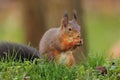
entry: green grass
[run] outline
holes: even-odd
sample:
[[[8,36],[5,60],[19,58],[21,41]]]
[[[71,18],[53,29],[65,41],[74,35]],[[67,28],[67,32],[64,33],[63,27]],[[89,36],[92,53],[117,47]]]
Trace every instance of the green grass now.
[[[96,56],[90,56],[86,62],[81,62],[81,64],[73,66],[74,67],[67,67],[64,65],[59,65],[55,63],[51,62],[42,61],[38,59],[36,59],[32,62],[26,60],[25,62],[17,61],[11,61],[13,60],[7,61],[1,61],[0,64],[0,80],[22,80],[23,78],[27,78],[29,80],[117,80],[117,77],[120,77],[120,59],[114,60],[104,60],[106,59],[102,56],[94,55]],[[95,69],[96,66],[105,66],[107,69],[107,74],[104,76],[100,75]],[[116,63],[115,64],[115,67],[112,67],[112,62]]]

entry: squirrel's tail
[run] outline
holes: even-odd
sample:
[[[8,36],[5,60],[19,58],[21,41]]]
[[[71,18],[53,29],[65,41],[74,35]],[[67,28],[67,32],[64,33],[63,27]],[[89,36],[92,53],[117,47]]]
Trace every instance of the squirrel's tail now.
[[[38,50],[35,49],[35,48],[25,45],[18,44],[16,43],[2,42],[0,44],[0,60],[4,58],[5,59],[11,58],[12,59],[16,60],[21,59],[22,61],[26,59],[29,60],[34,60],[36,58],[40,58],[40,56]]]

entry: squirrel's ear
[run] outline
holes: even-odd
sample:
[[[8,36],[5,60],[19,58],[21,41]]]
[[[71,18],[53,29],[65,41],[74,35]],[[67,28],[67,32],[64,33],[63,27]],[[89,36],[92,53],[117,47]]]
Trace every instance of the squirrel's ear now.
[[[75,9],[73,12],[73,20],[77,21],[77,13]]]
[[[64,28],[62,27],[67,27],[68,21],[68,13],[66,11],[64,15],[62,18],[61,23],[61,27]]]

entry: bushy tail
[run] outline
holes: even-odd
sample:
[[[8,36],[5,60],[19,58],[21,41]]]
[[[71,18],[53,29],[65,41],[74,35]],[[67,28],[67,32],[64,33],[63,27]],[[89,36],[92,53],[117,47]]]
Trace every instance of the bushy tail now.
[[[14,43],[2,42],[0,44],[0,59],[5,58],[3,59],[8,59],[8,57],[9,57],[15,60],[21,59],[22,61],[26,59],[28,60],[32,60],[36,58],[40,58],[39,53],[35,48],[25,45],[18,44]]]

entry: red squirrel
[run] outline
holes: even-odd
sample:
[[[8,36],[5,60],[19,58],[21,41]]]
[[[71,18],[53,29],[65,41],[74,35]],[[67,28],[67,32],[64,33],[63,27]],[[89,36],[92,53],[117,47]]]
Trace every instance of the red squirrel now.
[[[53,60],[59,63],[63,63],[69,66],[72,66],[73,65],[75,61],[74,62],[73,49],[74,51],[77,47],[82,45],[83,43],[82,38],[81,40],[80,25],[78,25],[76,12],[74,12],[73,15],[73,19],[69,21],[68,20],[68,15],[69,14],[65,13],[61,20],[60,27],[56,28],[52,28],[45,32],[45,33],[41,39],[40,42],[39,47],[39,51],[34,48],[30,47],[30,46],[13,43],[3,42],[0,43],[0,60],[1,58],[5,58],[7,57],[6,54],[11,56],[15,56],[17,58],[15,59],[22,58],[23,61],[25,58],[30,60],[36,58],[40,58],[44,56],[46,56],[47,60]]]
[[[72,66],[74,63],[75,62],[73,54],[73,50],[79,46],[81,46],[83,44],[83,40],[81,39],[80,26],[77,21],[77,17],[76,12],[75,10],[73,13],[73,19],[69,21],[68,18],[68,16],[67,11],[64,15],[61,20],[60,27],[56,28],[52,28],[45,32],[45,33],[40,41],[39,48],[39,52],[41,56],[46,56],[47,60],[54,60],[59,62],[57,63],[63,63],[69,66]]]

